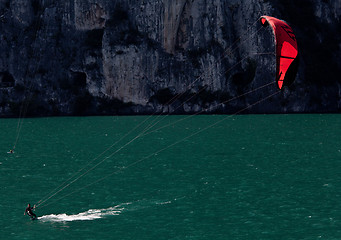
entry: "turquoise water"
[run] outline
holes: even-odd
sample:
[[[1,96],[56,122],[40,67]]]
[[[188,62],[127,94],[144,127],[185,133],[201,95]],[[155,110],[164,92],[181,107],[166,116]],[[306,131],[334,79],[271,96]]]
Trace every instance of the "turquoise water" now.
[[[341,115],[253,115],[231,116],[197,116],[190,118],[183,116],[168,116],[164,118],[142,116],[120,117],[89,117],[24,119],[15,154],[6,154],[16,139],[17,119],[0,119],[0,177],[1,239],[180,239],[341,239]],[[45,198],[36,210],[39,220],[33,221],[23,214],[27,203],[36,203]],[[147,126],[155,120],[159,121],[153,128],[158,130],[132,140]],[[69,185],[59,192],[54,189],[64,183]],[[70,179],[79,170],[83,170]]]

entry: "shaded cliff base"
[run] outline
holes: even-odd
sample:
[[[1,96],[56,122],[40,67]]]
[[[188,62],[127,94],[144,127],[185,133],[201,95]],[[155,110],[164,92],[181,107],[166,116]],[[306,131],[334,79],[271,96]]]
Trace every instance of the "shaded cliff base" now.
[[[19,96],[25,96],[21,100],[14,102],[2,101],[0,104],[0,112],[2,112],[1,117],[32,117],[55,116],[81,116],[116,115],[137,115],[170,114],[174,115],[211,114],[268,114],[291,113],[340,113],[340,107],[327,106],[323,107],[323,103],[319,98],[308,99],[309,94],[307,91],[305,96],[301,96],[302,106],[298,105],[296,98],[287,87],[276,95],[277,90],[273,91],[268,89],[262,93],[262,98],[256,97],[251,93],[242,97],[232,96],[225,92],[218,91],[212,92],[203,87],[197,92],[190,90],[176,95],[172,90],[167,88],[159,90],[151,97],[146,105],[141,105],[130,102],[126,103],[120,100],[93,96],[85,89],[74,95],[66,93],[64,94],[68,101],[62,100],[58,101],[53,99],[41,99],[39,92],[35,92],[27,93],[22,86],[5,87],[6,90],[10,89]],[[328,96],[328,103],[333,97],[336,102],[341,103],[337,94]],[[2,97],[6,97],[6,92],[2,87]],[[290,88],[296,88],[293,84]]]

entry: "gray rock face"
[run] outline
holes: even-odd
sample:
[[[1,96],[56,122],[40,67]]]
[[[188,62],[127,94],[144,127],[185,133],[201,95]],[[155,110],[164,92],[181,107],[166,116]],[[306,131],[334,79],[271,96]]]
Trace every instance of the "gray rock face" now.
[[[15,116],[24,113],[29,116],[56,115],[121,114],[147,114],[158,112],[181,114],[203,111],[207,113],[234,113],[247,107],[246,113],[326,112],[341,112],[341,79],[338,75],[341,69],[341,2],[337,0],[299,0],[237,0],[145,0],[141,1],[127,0],[72,0],[64,1],[42,0],[0,0],[0,116]],[[298,40],[300,54],[300,66],[296,80],[292,86],[279,92],[274,82],[275,74],[274,40],[270,29],[261,27],[258,20],[261,15],[270,15],[287,21],[293,29]]]

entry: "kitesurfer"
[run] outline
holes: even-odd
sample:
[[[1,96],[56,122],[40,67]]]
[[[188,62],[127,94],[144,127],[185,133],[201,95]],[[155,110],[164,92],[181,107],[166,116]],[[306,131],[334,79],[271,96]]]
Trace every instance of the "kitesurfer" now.
[[[10,153],[14,153],[14,151],[12,149],[8,152]]]
[[[24,214],[25,216],[27,212],[27,215],[31,217],[32,220],[38,219],[37,218],[36,214],[33,213],[33,210],[35,210],[35,204],[34,207],[31,207],[31,206],[29,203],[27,207],[25,210]]]

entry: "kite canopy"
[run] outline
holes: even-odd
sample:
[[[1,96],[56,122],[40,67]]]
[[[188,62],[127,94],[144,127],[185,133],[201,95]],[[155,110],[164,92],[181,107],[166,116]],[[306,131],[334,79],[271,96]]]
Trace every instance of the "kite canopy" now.
[[[273,31],[275,39],[276,51],[276,80],[278,84],[279,89],[282,89],[283,86],[289,86],[294,80],[297,72],[298,64],[298,56],[297,43],[296,38],[290,26],[285,22],[276,18],[268,16],[261,16],[260,20],[263,26],[270,25]]]

